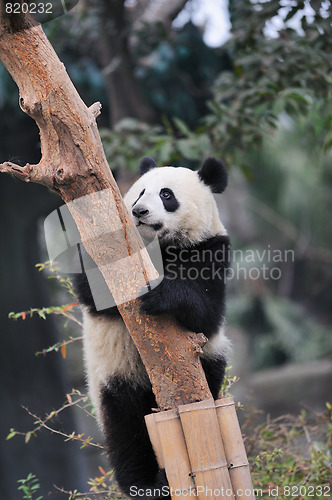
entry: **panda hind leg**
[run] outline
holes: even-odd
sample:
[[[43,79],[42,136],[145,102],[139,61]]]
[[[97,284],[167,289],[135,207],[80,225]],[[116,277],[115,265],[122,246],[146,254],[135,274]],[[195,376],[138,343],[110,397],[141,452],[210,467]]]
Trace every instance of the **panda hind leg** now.
[[[109,382],[107,386],[102,389],[101,394],[102,420],[104,430],[106,437],[106,446],[112,467],[114,468],[115,478],[122,492],[131,497],[146,500],[161,498],[165,500],[170,500],[165,470],[159,468],[147,431],[144,416],[152,412],[152,408],[158,407],[151,389],[135,385],[128,380],[118,377],[114,377]]]
[[[206,379],[214,400],[218,400],[220,391],[223,381],[227,364],[226,359],[222,356],[211,358],[207,358],[201,357],[201,361],[203,369],[204,370]]]

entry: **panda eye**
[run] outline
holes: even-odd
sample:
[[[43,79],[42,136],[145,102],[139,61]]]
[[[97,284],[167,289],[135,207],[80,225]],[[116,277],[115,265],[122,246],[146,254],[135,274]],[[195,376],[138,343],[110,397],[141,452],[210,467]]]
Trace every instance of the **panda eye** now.
[[[172,194],[170,190],[166,189],[162,189],[160,192],[160,196],[164,199],[168,200],[169,199],[172,197]]]

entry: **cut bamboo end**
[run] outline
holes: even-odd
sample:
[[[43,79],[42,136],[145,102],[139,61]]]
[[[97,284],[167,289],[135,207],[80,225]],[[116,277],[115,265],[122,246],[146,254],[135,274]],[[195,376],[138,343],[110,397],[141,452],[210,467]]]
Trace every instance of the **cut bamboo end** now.
[[[211,399],[178,407],[179,413],[187,447],[193,475],[194,474],[197,491],[197,495],[200,500],[219,498],[235,499],[228,470],[226,457],[219,427],[214,401]]]
[[[229,397],[215,401],[215,404],[219,425],[228,465],[231,482],[236,500],[255,500],[248,461],[236,412],[233,398]]]

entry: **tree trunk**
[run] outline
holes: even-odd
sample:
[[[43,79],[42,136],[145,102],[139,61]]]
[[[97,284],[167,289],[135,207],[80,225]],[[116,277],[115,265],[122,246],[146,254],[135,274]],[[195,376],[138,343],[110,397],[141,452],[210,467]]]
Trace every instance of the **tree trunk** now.
[[[35,26],[29,17],[16,15],[14,27],[12,19],[3,16],[0,30],[0,56],[3,63],[11,73],[20,90],[20,107],[34,119],[40,130],[42,157],[39,164],[20,167],[8,162],[0,165],[0,170],[14,175],[22,180],[40,183],[57,192],[68,205],[79,230],[83,244],[94,261],[99,267],[117,304],[122,304],[126,290],[136,296],[144,284],[155,278],[156,274],[133,224],[127,212],[106,161],[95,120],[99,113],[99,102],[87,108],[79,97],[64,68],[44,34],[40,26]],[[156,319],[140,312],[138,301],[134,300],[118,306],[149,375],[158,405],[162,409],[168,409],[179,405],[212,398],[198,357],[206,338],[202,335],[186,332],[166,316]],[[112,272],[110,265],[104,265],[125,254],[131,258],[124,260],[127,266],[117,266],[116,272]],[[115,241],[106,235],[122,232],[122,237]]]
[[[136,29],[142,29],[145,23],[148,24],[153,24],[159,22],[163,23],[169,30],[172,22],[183,9],[186,4],[189,0],[165,0],[163,1],[151,2],[145,9],[141,16],[137,20],[134,27]]]
[[[124,0],[90,0],[90,5],[95,8],[99,22],[99,47],[98,56],[107,82],[108,96],[110,108],[110,116],[111,126],[113,126],[124,117],[132,117],[145,122],[150,123],[154,121],[156,117],[153,109],[148,103],[143,95],[139,81],[135,78],[134,69],[134,65],[128,43],[128,38],[131,32],[131,28],[127,21]]]

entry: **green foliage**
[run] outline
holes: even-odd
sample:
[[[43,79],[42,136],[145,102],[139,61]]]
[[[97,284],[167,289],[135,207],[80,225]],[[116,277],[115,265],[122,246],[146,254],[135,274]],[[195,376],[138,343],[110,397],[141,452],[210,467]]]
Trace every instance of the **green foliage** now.
[[[22,492],[24,495],[22,498],[26,500],[41,500],[45,497],[41,496],[35,497],[37,496],[35,496],[40,488],[40,486],[37,477],[33,474],[30,473],[27,477],[26,479],[17,480],[20,485],[17,489]]]
[[[183,27],[172,32],[165,31],[165,26],[158,22],[154,27],[144,25],[135,35],[139,40],[135,48],[137,64],[136,74],[143,84],[144,93],[147,99],[160,114],[164,114],[169,117],[178,117],[193,128],[200,117],[207,112],[206,102],[211,96],[211,84],[220,72],[231,67],[230,58],[227,52],[223,49],[215,50],[209,47],[202,41],[202,31],[190,22]]]
[[[54,262],[50,261],[44,261],[46,262],[36,264],[36,268],[37,268],[39,272],[44,271],[48,273],[47,279],[56,280],[65,291],[69,293],[71,296],[76,297],[74,292],[72,283],[69,277],[65,277],[60,273],[60,269],[55,261]]]
[[[223,72],[217,80],[214,87],[214,99],[210,104],[211,114],[204,120],[214,141],[218,143],[231,163],[235,155],[239,160],[249,147],[260,145],[264,133],[277,125],[280,114],[285,113],[296,118],[308,112],[317,101],[322,99],[331,101],[331,90],[332,78],[330,56],[332,50],[331,27],[331,2],[311,2],[312,12],[309,20],[301,12],[305,2],[296,1],[289,5],[284,27],[278,32],[270,33],[276,16],[281,16],[284,2],[277,0],[253,3],[248,0],[241,0],[230,3],[232,15],[232,40],[227,44],[233,56],[233,71]],[[323,132],[326,137],[326,145],[329,145],[331,118],[330,114]],[[300,31],[290,25],[294,16],[300,16]]]
[[[220,397],[227,397],[231,396],[231,387],[239,380],[237,376],[233,376],[231,377],[228,372],[232,369],[232,366],[227,365],[226,369],[225,374],[222,386],[220,390]]]
[[[332,207],[331,160],[332,154],[325,151],[327,134],[322,131],[332,126],[327,123],[324,116],[326,110],[332,121],[332,101],[325,102],[325,112],[321,100],[306,115],[301,117],[295,122],[289,118],[283,118],[283,123],[272,137],[265,138],[261,149],[252,156],[249,161],[253,175],[251,186],[252,193],[280,216],[288,226],[292,223],[295,239],[309,246],[311,240],[316,247],[329,247],[332,236],[332,229],[329,218],[329,213]],[[277,240],[280,249],[280,236],[282,236],[282,244],[290,244],[289,239],[282,235],[279,230],[272,235],[270,230],[269,237]],[[268,230],[265,226],[264,232]]]
[[[229,323],[238,324],[244,327],[251,337],[251,359],[255,369],[267,368],[289,362],[300,362],[325,358],[332,354],[332,339],[329,328],[323,326],[300,305],[288,300],[284,300],[266,293],[262,296],[240,295],[229,299],[228,318]]]
[[[8,315],[9,318],[16,320],[19,318],[25,320],[27,316],[32,317],[35,313],[41,318],[45,320],[47,315],[56,314],[62,314],[78,304],[76,303],[72,303],[59,306],[54,306],[39,308],[30,308],[29,310],[16,313],[11,311]]]
[[[280,280],[260,280],[262,302],[274,300],[276,306],[284,316],[285,324],[294,325],[289,336],[290,344],[292,335],[302,340],[296,350],[300,359],[309,359],[311,350],[313,360],[332,349],[328,347],[330,336],[326,328],[321,326],[325,321],[329,322],[332,253],[330,249],[332,238],[332,227],[330,223],[330,214],[332,207],[332,188],[331,165],[332,152],[323,152],[324,145],[321,121],[323,109],[320,101],[307,114],[296,121],[284,115],[279,127],[272,136],[264,138],[261,148],[247,156],[247,164],[250,170],[251,177],[244,205],[248,210],[253,230],[250,240],[243,240],[240,233],[234,247],[256,255],[256,261],[238,263],[243,267],[260,267],[264,264],[270,268],[277,267],[280,271]],[[285,346],[282,334],[259,340],[260,347],[271,354],[280,342]],[[261,254],[269,248],[277,250],[282,256],[279,263],[266,256],[260,261],[256,254]],[[295,301],[303,304],[300,315],[296,311]],[[293,301],[278,303],[280,295]],[[238,296],[243,292],[242,281],[236,291]],[[247,310],[253,306],[254,297],[248,298],[252,303]],[[265,367],[272,358],[268,357],[264,362]],[[248,325],[250,329],[257,330],[257,326]],[[257,287],[253,287],[254,295],[257,296]],[[256,355],[263,350],[254,350]]]
[[[262,417],[260,412],[254,411],[248,412],[241,429],[245,434],[245,442],[249,461],[251,465],[254,488],[263,490],[262,498],[271,498],[270,491],[274,488],[278,489],[278,498],[285,498],[289,496],[304,500],[329,497],[331,490],[332,464],[332,406],[326,402],[326,411],[312,416],[308,415],[304,409],[298,416],[284,415],[272,420],[268,418],[265,422],[261,423]],[[289,494],[289,489],[294,494]]]
[[[105,153],[110,164],[114,168],[124,168],[134,172],[138,169],[139,159],[146,155],[154,157],[160,165],[171,164],[176,165],[180,160],[182,165],[187,166],[202,159],[213,152],[209,137],[205,134],[191,131],[188,127],[181,119],[174,118],[173,123],[164,118],[164,127],[160,126],[150,126],[132,118],[127,118],[120,121],[112,130],[104,129],[100,131],[103,142]]]
[[[209,111],[195,130],[191,130],[182,121],[175,118],[172,125],[169,121],[162,126],[151,127],[133,120],[122,120],[113,131],[103,131],[104,144],[112,165],[132,170],[137,169],[137,159],[145,154],[153,155],[161,164],[176,162],[180,159],[194,162],[209,154],[222,155],[228,165],[239,165],[247,170],[249,152],[261,146],[264,136],[279,126],[281,116],[289,116],[300,122],[307,116],[303,139],[315,144],[315,149],[328,151],[332,144],[331,130],[332,126],[332,78],[330,55],[332,51],[331,20],[327,15],[328,11],[323,9],[322,14],[316,9],[310,20],[302,17],[301,32],[287,25],[271,38],[267,27],[278,14],[282,2],[271,0],[253,5],[249,0],[237,1],[233,17],[232,40],[225,46],[233,59],[232,68],[221,72],[213,87],[213,96],[207,104]],[[292,9],[289,21],[301,8],[302,2],[292,2],[298,6]],[[325,9],[331,9],[330,3]]]

